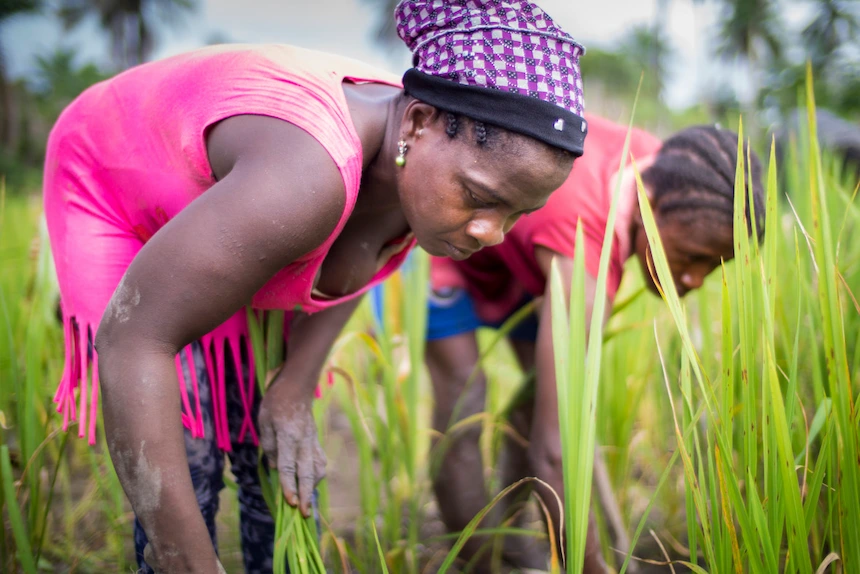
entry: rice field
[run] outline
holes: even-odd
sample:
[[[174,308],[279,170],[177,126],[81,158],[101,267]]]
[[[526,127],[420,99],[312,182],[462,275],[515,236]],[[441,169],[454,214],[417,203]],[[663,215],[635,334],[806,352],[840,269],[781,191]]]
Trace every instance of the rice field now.
[[[294,572],[459,572],[469,567],[456,561],[456,546],[478,531],[497,547],[506,532],[525,533],[547,548],[549,571],[579,572],[588,508],[596,508],[605,558],[618,572],[775,573],[860,572],[860,442],[857,400],[860,377],[860,212],[855,200],[859,185],[818,147],[810,88],[808,129],[792,141],[784,165],[776,166],[770,142],[754,142],[767,166],[766,235],[761,245],[736,232],[734,260],[712,274],[702,289],[678,301],[649,209],[642,210],[665,299],[646,294],[636,262],[629,269],[608,323],[585,326],[582,289],[573,288],[569,309],[561,299],[552,303],[567,492],[557,494],[565,507],[565,556],[556,555],[535,504],[524,526],[522,520],[483,530],[478,520],[459,536],[444,533],[433,498],[430,478],[446,439],[430,427],[432,392],[422,364],[428,258],[419,253],[410,267],[387,282],[383,322],[378,324],[366,301],[335,344],[323,373],[315,412],[330,468],[319,492],[320,523],[302,519],[280,499],[276,479],[267,493],[277,521],[282,560]],[[90,449],[75,428],[65,434],[51,399],[62,369],[62,329],[56,317],[57,294],[37,190],[0,186],[0,572],[133,572],[132,515],[103,445]],[[502,336],[481,332],[482,364],[490,382],[485,411],[450,428],[448,434],[479,424],[485,464],[483,479],[495,493],[503,489],[495,470],[503,435],[512,431],[502,416],[508,400],[526,382]],[[628,555],[615,550],[617,537],[591,493],[593,449],[600,449],[633,551]],[[242,571],[234,483],[222,492],[218,536],[226,572]],[[275,338],[282,316],[254,316],[254,358],[260,375],[277,365]],[[744,193],[736,197],[736,230],[746,230]],[[748,176],[746,163],[738,163],[737,190]]]

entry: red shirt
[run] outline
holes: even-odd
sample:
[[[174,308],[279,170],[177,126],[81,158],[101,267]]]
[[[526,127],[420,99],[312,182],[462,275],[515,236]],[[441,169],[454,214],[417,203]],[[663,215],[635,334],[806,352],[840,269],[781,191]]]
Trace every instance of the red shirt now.
[[[477,311],[482,320],[494,323],[505,318],[528,296],[535,297],[544,294],[546,281],[535,256],[534,247],[539,245],[573,258],[577,219],[582,220],[587,272],[596,277],[614,187],[614,180],[619,168],[627,127],[615,124],[604,119],[586,114],[589,125],[584,155],[576,160],[568,178],[562,186],[551,195],[547,204],[538,211],[520,218],[500,245],[485,248],[466,260],[458,262],[445,258],[432,258],[432,278],[434,288],[459,286],[467,288],[475,301]],[[633,213],[638,206],[635,194],[622,195],[618,210],[607,282],[607,295],[613,300],[620,283],[624,264],[631,252],[628,230]],[[629,152],[638,160],[655,154],[663,142],[644,131],[633,129]]]

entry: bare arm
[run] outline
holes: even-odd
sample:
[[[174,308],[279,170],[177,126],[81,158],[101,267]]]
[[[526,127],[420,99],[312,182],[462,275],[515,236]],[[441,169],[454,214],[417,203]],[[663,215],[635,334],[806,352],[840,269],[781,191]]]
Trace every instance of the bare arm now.
[[[184,448],[180,401],[174,358],[179,349],[213,329],[250,301],[251,296],[280,269],[323,242],[336,224],[343,207],[344,189],[335,164],[319,144],[303,131],[277,119],[241,115],[218,124],[209,137],[210,158],[220,181],[175,217],[147,243],[129,267],[106,310],[97,337],[105,423],[109,447],[121,483],[150,540],[158,569],[173,572],[215,572],[217,560],[194,496]]]

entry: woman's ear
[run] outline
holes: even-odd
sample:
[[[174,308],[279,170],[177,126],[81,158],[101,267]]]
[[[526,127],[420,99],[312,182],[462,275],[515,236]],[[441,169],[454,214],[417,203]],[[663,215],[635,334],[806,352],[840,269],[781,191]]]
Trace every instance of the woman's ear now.
[[[401,128],[400,132],[401,136],[407,139],[415,138],[419,137],[419,132],[424,133],[439,117],[440,111],[435,107],[415,99],[413,99],[406,105],[401,123]]]

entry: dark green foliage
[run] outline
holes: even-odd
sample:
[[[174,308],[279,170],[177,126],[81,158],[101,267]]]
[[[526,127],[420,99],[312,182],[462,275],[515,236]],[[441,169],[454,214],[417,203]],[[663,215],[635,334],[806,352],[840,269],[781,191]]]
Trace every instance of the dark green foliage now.
[[[855,0],[814,0],[816,15],[803,31],[802,35],[804,42],[808,47],[811,59],[816,68],[820,72],[822,67],[827,67],[832,64],[838,52],[846,46],[852,44],[858,46],[858,36],[860,36],[860,7]]]
[[[42,2],[39,0],[3,0],[0,4],[0,22],[7,19],[12,16],[29,12],[34,12],[42,8]]]
[[[55,122],[62,110],[75,98],[90,86],[109,77],[92,64],[75,65],[76,56],[73,50],[61,48],[49,55],[37,57],[37,72],[30,82],[30,89],[42,120],[51,125]]]
[[[60,0],[58,14],[66,29],[75,28],[88,17],[96,17],[104,31],[108,33],[111,43],[111,57],[117,69],[123,69],[145,62],[152,52],[156,38],[155,25],[159,21],[167,23],[174,22],[196,7],[196,0]]]
[[[784,34],[776,14],[776,3],[772,0],[724,0],[718,35],[721,41],[717,51],[722,55],[729,58],[738,56],[755,64],[771,61],[780,61],[784,48]]]

